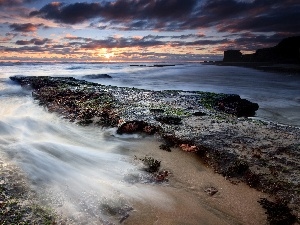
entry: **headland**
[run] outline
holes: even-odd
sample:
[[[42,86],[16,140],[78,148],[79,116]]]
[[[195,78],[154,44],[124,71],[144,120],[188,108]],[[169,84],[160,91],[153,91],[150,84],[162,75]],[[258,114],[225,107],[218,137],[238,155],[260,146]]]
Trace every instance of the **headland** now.
[[[241,50],[231,49],[224,51],[224,56],[223,61],[212,62],[214,65],[225,66],[238,66],[252,68],[261,70],[266,71],[297,74],[300,74],[300,36],[295,36],[286,38],[281,41],[275,46],[268,48],[257,49],[254,53],[250,54],[242,54]]]

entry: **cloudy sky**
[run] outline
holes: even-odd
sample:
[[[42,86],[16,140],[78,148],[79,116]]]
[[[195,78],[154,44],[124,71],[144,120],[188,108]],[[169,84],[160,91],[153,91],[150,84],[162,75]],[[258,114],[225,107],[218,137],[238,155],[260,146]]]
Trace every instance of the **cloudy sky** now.
[[[290,36],[300,35],[300,0],[294,0],[105,0],[59,1],[37,0],[0,0],[0,61],[23,60],[36,61],[197,61],[222,59],[223,51],[227,49],[240,49],[245,52],[250,52],[258,48],[274,46],[283,38]]]

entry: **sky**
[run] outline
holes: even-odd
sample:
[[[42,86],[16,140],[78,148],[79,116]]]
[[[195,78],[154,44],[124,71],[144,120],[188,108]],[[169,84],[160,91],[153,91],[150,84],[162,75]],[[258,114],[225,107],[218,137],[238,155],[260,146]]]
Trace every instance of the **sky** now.
[[[300,35],[300,0],[294,0],[104,0],[100,1],[92,0],[73,1],[69,0],[61,1],[35,0],[0,0],[0,61],[41,61],[120,62],[150,62],[154,61],[165,62],[174,62],[222,60],[224,50],[231,49],[238,49],[245,53],[250,53],[259,48],[275,46],[283,38]]]

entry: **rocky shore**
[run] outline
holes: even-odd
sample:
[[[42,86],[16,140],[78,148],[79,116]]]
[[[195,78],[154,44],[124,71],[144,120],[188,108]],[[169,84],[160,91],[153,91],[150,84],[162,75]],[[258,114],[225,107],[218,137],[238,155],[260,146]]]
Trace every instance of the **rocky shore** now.
[[[4,225],[19,224],[37,224],[46,225],[55,224],[56,216],[54,212],[50,209],[46,207],[39,205],[38,200],[34,192],[30,190],[25,175],[21,172],[19,168],[14,165],[6,162],[8,161],[5,156],[1,154],[0,159],[0,224]]]
[[[10,78],[26,88],[32,89],[32,95],[40,105],[46,107],[49,112],[54,112],[73,122],[83,125],[92,125],[118,127],[118,134],[140,132],[157,136],[162,142],[161,149],[171,151],[173,147],[180,147],[183,151],[194,152],[208,165],[233,183],[244,182],[260,191],[270,194],[270,199],[261,199],[260,203],[266,210],[270,224],[295,224],[300,218],[300,129],[292,126],[284,126],[271,123],[267,123],[247,118],[255,115],[258,105],[241,98],[237,95],[218,94],[196,91],[192,92],[182,91],[159,91],[143,90],[132,88],[123,88],[112,86],[107,86],[66,77],[31,77],[15,76]],[[159,174],[158,179],[163,179],[163,174]]]

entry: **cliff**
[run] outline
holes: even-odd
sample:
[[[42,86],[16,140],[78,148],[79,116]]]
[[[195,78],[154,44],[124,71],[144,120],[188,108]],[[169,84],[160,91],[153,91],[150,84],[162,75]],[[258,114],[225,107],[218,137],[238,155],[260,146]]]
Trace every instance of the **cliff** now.
[[[260,49],[256,50],[256,52],[252,54],[243,54],[238,50],[228,50],[224,51],[224,55],[223,62],[260,62],[283,63],[300,63],[300,36],[296,36],[294,37],[290,37],[283,39],[280,43],[273,47]]]

